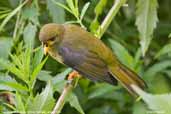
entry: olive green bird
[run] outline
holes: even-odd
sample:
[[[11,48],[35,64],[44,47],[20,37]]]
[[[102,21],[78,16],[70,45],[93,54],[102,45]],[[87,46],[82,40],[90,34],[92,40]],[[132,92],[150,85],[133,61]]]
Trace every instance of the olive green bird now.
[[[52,24],[47,24],[42,27],[40,31],[39,38],[39,39],[43,44],[45,52],[46,52],[55,59],[59,62],[68,66],[72,68],[78,72],[82,75],[94,81],[103,81],[113,85],[116,85],[118,80],[132,95],[137,95],[135,91],[133,89],[131,85],[135,85],[140,88],[143,89],[145,88],[145,84],[143,80],[135,73],[131,70],[122,64],[107,46],[99,39],[92,34],[88,32],[82,28],[76,25],[70,24],[58,24],[50,23]]]

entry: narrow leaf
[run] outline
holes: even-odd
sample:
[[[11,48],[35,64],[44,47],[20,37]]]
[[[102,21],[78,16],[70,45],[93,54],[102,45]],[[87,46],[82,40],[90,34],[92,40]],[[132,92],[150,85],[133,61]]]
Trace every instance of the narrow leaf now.
[[[168,44],[166,45],[160,50],[159,51],[156,55],[155,58],[159,58],[161,56],[165,54],[171,53],[171,44]]]
[[[88,97],[89,99],[98,98],[99,96],[103,96],[104,95],[105,97],[105,94],[110,93],[108,92],[114,91],[119,88],[117,87],[115,87],[106,83],[100,83],[98,84],[97,84],[94,86],[90,88],[89,89],[90,92],[89,93]]]
[[[63,8],[72,14],[73,14],[72,10],[63,4],[55,1],[56,0],[52,0],[55,4]]]
[[[37,65],[41,63],[42,60],[44,55],[43,52],[43,47],[41,46],[37,48],[39,48],[39,49],[35,51],[35,52],[32,63],[33,65],[33,69],[35,69]]]
[[[133,58],[129,53],[125,47],[124,47],[119,43],[111,39],[108,40],[111,45],[111,47],[119,60],[125,65],[131,68],[132,69],[134,69],[134,65],[133,62],[134,64],[134,59]]]
[[[107,0],[100,0],[96,6],[95,9],[95,14],[97,15],[101,15],[103,11],[105,6],[106,6]]]
[[[4,85],[16,90],[21,90],[28,91],[28,88],[27,87],[20,84],[16,82],[8,82],[1,80],[0,81],[1,84],[0,85]]]
[[[7,16],[3,21],[0,26],[0,33],[3,29],[3,28],[14,15],[16,15],[16,14],[20,9],[21,11],[21,8],[28,2],[26,1],[21,4]]]
[[[24,35],[24,40],[25,44],[29,47],[33,47],[34,45],[34,40],[36,35],[37,29],[36,25],[34,25],[30,23],[27,23],[29,24],[25,27],[23,35]]]
[[[74,5],[73,0],[66,0],[68,5],[71,10],[74,10],[75,9]]]
[[[11,49],[12,44],[13,46],[12,38],[5,38],[7,37],[3,38],[1,36],[0,41],[0,58],[2,58],[7,59]]]
[[[153,36],[153,32],[156,27],[156,24],[158,20],[157,15],[157,9],[158,5],[157,0],[138,0],[137,4],[136,19],[136,25],[138,29],[140,36],[139,34],[140,38],[140,42],[143,56],[144,56],[150,44],[151,40]]]
[[[149,69],[145,72],[144,76],[146,76],[143,78],[148,78],[148,82],[149,81],[154,78],[154,76],[158,73],[171,66],[171,61],[169,60],[165,60],[167,61],[162,61],[153,65],[154,66],[149,67]]]
[[[34,69],[34,70],[31,76],[31,80],[32,84],[34,80],[35,82],[36,77],[39,73],[45,63],[48,58],[48,56]]]
[[[90,4],[90,2],[87,2],[84,6],[81,12],[80,19],[81,20],[82,20]]]
[[[63,8],[59,6],[57,6],[54,4],[52,0],[46,0],[47,6],[48,11],[49,9],[49,13],[52,18],[53,22],[58,23],[64,23],[65,21],[65,12]],[[58,4],[59,3],[63,4],[65,2],[62,0],[58,0]]]
[[[0,59],[0,65],[14,74],[19,78],[24,81],[26,82],[27,80],[22,71],[15,67],[15,65],[10,63],[11,62],[6,61],[2,59]]]
[[[170,114],[171,110],[171,101],[170,103],[171,98],[171,94],[167,94],[155,95],[147,93],[146,92],[141,90],[141,89],[136,86],[132,85],[134,86],[132,86],[134,89],[142,98],[151,110],[149,110],[149,114],[151,111],[151,113],[155,113],[160,114],[158,113],[163,114]]]
[[[70,93],[67,100],[71,106],[75,108],[76,110],[82,114],[85,114],[79,102],[77,97],[74,93]]]
[[[18,113],[23,112],[21,113],[26,113],[25,110],[24,104],[22,100],[21,96],[17,91],[15,95],[16,99],[15,98],[16,102],[16,105],[15,103],[16,109],[16,110]]]
[[[31,22],[35,25],[39,26],[40,25],[39,20],[39,10],[35,4],[34,3],[29,5],[28,5],[23,8],[21,16],[25,19],[30,21]]]
[[[54,105],[55,101],[53,98],[52,87],[50,82],[49,81],[46,87],[41,93],[41,94],[36,96],[33,100],[34,101],[29,102],[28,109],[28,113],[29,111],[32,112],[40,112],[48,114],[50,112],[51,112],[52,109]]]
[[[171,32],[168,37],[171,38]]]

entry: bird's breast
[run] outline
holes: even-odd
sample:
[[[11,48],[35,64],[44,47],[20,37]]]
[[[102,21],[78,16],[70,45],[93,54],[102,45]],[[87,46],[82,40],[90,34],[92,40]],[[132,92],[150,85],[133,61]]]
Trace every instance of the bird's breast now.
[[[49,50],[49,52],[48,52],[50,56],[51,56],[60,63],[63,64],[65,64],[63,62],[63,58],[62,57],[58,52],[58,51],[53,50]]]

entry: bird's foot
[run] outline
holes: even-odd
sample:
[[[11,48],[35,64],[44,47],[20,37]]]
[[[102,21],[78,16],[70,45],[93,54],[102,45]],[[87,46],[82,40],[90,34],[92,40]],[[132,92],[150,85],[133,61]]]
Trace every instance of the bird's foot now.
[[[72,80],[77,77],[80,77],[79,73],[76,71],[72,71],[69,75],[67,79],[68,81],[71,80]]]

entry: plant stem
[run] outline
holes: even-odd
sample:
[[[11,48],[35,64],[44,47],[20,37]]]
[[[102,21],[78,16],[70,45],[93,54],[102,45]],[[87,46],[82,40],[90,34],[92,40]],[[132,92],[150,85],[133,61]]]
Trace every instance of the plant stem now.
[[[101,25],[97,31],[99,39],[101,36],[102,38],[102,36],[112,21],[114,17],[115,17],[121,6],[123,6],[125,4],[126,0],[115,0],[115,2],[107,15],[103,21]]]
[[[13,35],[13,39],[16,39],[17,33],[18,27],[19,29],[19,24],[20,20],[21,10],[19,10],[17,14],[17,18],[14,31]],[[20,5],[22,3],[20,0]]]
[[[60,114],[61,111],[64,105],[66,100],[64,99],[66,99],[68,95],[71,91],[73,89],[73,85],[71,84],[66,84],[64,89],[56,104],[51,114]]]
[[[77,77],[76,79],[70,80],[69,79],[70,82],[65,85],[64,89],[61,94],[61,95],[58,100],[51,114],[60,114],[63,107],[65,103],[66,99],[67,99],[69,94],[72,90],[77,84],[79,79]]]

